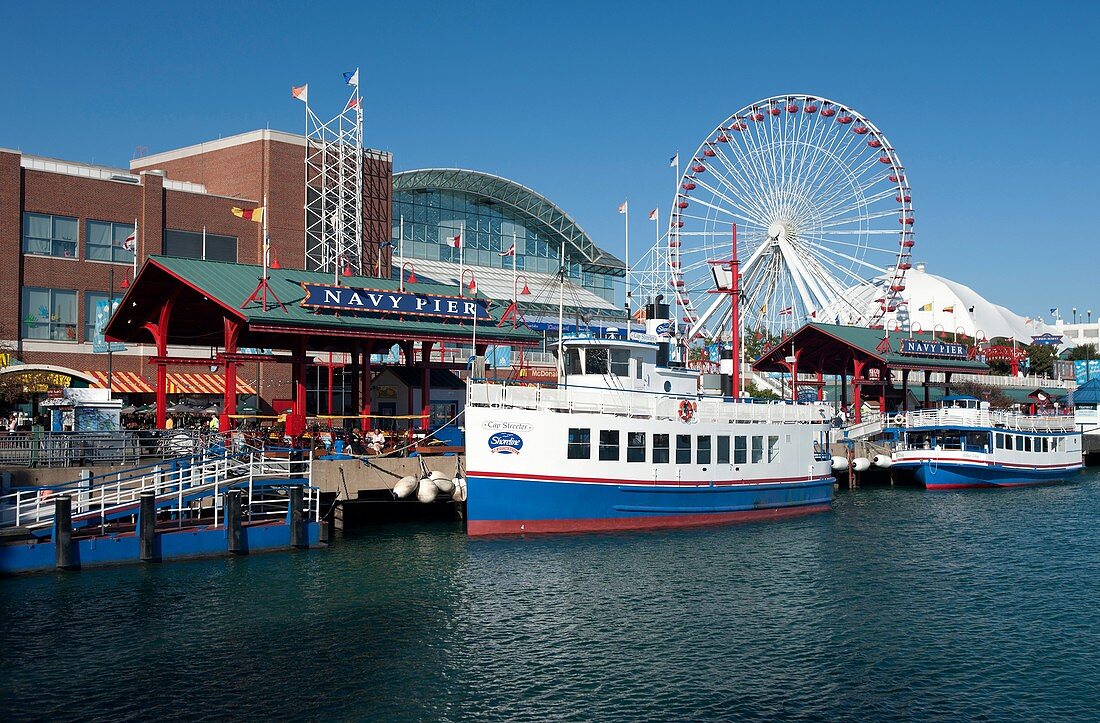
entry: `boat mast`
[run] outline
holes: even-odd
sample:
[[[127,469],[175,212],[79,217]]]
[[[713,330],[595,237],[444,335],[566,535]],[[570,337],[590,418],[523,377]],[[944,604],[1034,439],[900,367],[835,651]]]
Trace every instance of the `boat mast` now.
[[[563,352],[564,292],[565,268],[565,245],[563,241],[561,249],[561,263],[559,271],[559,304],[558,327],[558,350],[559,380],[566,380],[566,367]]]

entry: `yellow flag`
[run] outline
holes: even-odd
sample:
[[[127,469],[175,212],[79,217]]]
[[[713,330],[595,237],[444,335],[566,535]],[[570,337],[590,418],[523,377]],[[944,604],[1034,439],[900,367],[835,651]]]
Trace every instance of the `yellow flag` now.
[[[244,209],[237,207],[232,207],[231,212],[237,217],[253,221],[262,224],[265,207],[261,206],[253,209]]]

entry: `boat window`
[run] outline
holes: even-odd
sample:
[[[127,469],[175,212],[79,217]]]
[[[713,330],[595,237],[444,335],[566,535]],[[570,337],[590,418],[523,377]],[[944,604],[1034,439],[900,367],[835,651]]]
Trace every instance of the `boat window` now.
[[[1018,435],[1014,435],[1015,439],[1015,449],[1018,451],[1023,451],[1024,447],[1024,441],[1022,436]]]
[[[619,430],[601,430],[599,441],[599,460],[604,461],[619,461]]]
[[[754,464],[761,463],[763,459],[763,435],[754,435],[751,439],[751,462]]]
[[[988,432],[969,432],[966,436],[966,450],[971,451],[988,452],[990,441]]]
[[[643,363],[641,358],[634,359],[635,369],[635,378],[639,380],[643,379]]]
[[[909,448],[914,449],[929,449],[929,434],[926,432],[910,432],[906,434],[906,442]]]
[[[768,440],[768,456],[767,458],[769,463],[777,461],[779,456],[779,437],[776,435],[769,435]]]
[[[629,377],[629,372],[630,354],[628,349],[612,349],[610,353],[610,373],[614,376]]]
[[[644,463],[646,460],[646,433],[642,432],[627,432],[627,462],[640,462]]]
[[[717,457],[716,462],[719,464],[728,464],[730,461],[730,436],[717,436]]]
[[[580,359],[580,353],[578,349],[566,349],[566,357],[565,371],[567,375],[577,375],[582,374],[582,369]]]
[[[734,439],[734,464],[745,464],[747,461],[747,436],[736,436]]]
[[[669,434],[653,434],[653,440],[652,463],[657,464],[665,464],[669,462]]]
[[[1051,452],[1058,452],[1059,442],[1059,438],[1051,438]]]
[[[996,445],[996,449],[1004,449],[1004,433],[996,433],[995,437]]]
[[[589,459],[591,455],[591,436],[589,428],[569,428],[568,433],[568,444],[567,457],[570,459]]]
[[[676,464],[686,465],[691,463],[691,435],[676,435]]]
[[[585,358],[585,373],[591,375],[604,375],[608,373],[608,351],[606,348],[594,347],[586,349]]]
[[[697,437],[696,446],[696,456],[697,464],[704,465],[709,465],[711,462],[711,437],[707,435]]]
[[[1024,452],[1032,452],[1032,439],[1029,437],[1024,437]]]
[[[1050,451],[1049,446],[1049,438],[1044,437],[1042,440],[1042,450],[1044,453]]]

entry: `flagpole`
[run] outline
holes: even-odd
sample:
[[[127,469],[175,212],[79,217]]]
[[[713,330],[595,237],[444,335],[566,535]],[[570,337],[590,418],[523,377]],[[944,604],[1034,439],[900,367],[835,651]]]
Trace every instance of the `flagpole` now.
[[[203,227],[202,246],[202,259],[206,261],[207,251],[207,228],[205,223]],[[266,208],[265,211],[266,214]]]
[[[516,263],[517,251],[516,246],[517,240],[517,236],[514,230],[513,235],[512,256],[513,260],[512,265],[513,293],[514,297],[519,295],[516,291],[517,273],[517,261]],[[518,305],[518,299],[514,298],[513,303]],[[518,312],[518,306],[513,312]]]
[[[626,285],[624,304],[629,318],[630,313],[630,296],[631,292],[630,275],[631,270],[629,256],[629,212],[628,201],[624,201],[626,208],[624,215],[625,262],[625,287]]]
[[[265,284],[268,278],[268,217],[269,213],[267,197],[265,193],[263,197],[262,236],[262,276]]]
[[[559,270],[559,299],[558,332],[558,348],[559,382],[564,379],[567,380],[566,371],[566,364],[563,356],[564,312],[564,294],[565,272],[565,247],[563,241],[561,249],[561,264]]]
[[[138,218],[135,218],[134,227],[134,240],[133,263],[133,271],[134,281],[136,278],[138,267],[138,251],[139,247],[138,230]]]
[[[403,280],[403,268],[404,264],[403,245],[403,215],[401,215],[399,222],[399,242],[398,246],[399,250],[399,278]]]
[[[464,220],[460,225],[459,242],[458,240],[460,258],[459,262],[460,266],[460,276],[458,284],[459,288],[459,295],[463,296],[462,288],[464,272],[464,248],[465,244],[464,231]]]

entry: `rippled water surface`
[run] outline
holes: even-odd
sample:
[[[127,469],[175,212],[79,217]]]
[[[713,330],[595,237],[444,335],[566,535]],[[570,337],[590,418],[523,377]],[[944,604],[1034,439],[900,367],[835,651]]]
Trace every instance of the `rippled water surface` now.
[[[459,525],[399,526],[347,536],[329,550],[31,576],[0,581],[0,707],[5,719],[137,719],[592,720],[1100,720],[1100,474],[1095,469],[1067,484],[1026,490],[930,493],[913,489],[872,489],[839,493],[832,512],[797,520],[658,533],[468,541]]]

